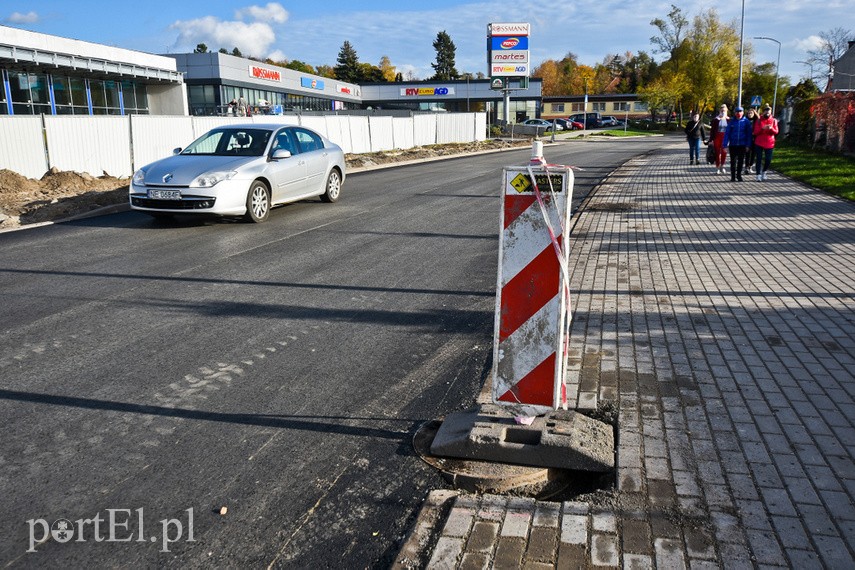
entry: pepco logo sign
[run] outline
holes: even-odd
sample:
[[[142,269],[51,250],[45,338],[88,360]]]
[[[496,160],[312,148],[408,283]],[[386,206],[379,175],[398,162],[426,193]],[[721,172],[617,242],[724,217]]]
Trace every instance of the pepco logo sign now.
[[[251,65],[249,68],[249,74],[251,78],[277,82],[281,82],[281,72],[261,67]]]
[[[513,37],[502,40],[500,45],[502,49],[506,50],[510,50],[518,46],[520,42],[519,38]]]

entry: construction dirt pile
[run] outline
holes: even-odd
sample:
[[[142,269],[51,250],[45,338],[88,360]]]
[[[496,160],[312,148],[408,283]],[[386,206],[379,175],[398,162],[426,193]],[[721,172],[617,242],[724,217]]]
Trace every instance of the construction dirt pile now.
[[[103,207],[127,203],[129,178],[118,178],[106,175],[97,177],[84,173],[61,171],[53,169],[37,180],[27,178],[13,171],[0,168],[0,230],[35,223],[60,220],[83,215]],[[402,150],[346,155],[347,168],[358,169],[392,163],[422,160],[530,145],[530,140],[505,141],[498,138],[480,142],[435,145]]]

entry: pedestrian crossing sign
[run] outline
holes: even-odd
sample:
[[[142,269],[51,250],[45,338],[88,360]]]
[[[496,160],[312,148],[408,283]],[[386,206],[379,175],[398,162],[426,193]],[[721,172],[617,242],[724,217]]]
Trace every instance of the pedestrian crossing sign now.
[[[761,96],[757,95],[756,95],[752,97],[751,102],[751,106],[754,107],[758,107],[762,104],[762,100]]]

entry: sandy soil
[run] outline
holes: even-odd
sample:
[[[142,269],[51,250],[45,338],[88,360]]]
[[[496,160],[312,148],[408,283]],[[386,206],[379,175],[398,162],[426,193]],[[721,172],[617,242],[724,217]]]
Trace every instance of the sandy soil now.
[[[121,204],[127,202],[128,180],[107,176],[96,177],[83,173],[52,170],[37,180],[24,177],[10,170],[0,169],[0,229],[12,228],[35,223],[60,220],[84,214],[106,206]],[[531,145],[530,141],[506,141],[495,139],[482,142],[438,145],[411,149],[346,156],[347,167],[354,169],[391,163],[465,154],[481,151]]]

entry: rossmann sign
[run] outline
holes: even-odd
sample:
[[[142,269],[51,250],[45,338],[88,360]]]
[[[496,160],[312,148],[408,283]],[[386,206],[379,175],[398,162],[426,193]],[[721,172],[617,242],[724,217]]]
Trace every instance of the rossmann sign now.
[[[260,66],[250,65],[249,68],[249,76],[255,79],[277,82],[281,82],[281,72],[279,71],[261,67]]]
[[[526,36],[530,35],[530,23],[493,23],[488,25],[488,33],[492,36]]]

